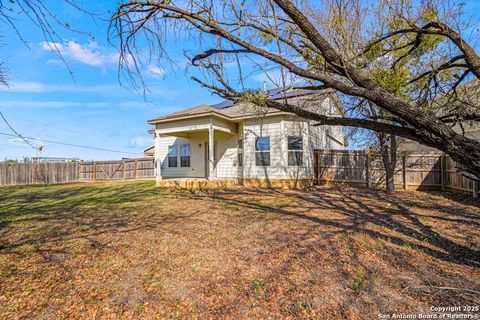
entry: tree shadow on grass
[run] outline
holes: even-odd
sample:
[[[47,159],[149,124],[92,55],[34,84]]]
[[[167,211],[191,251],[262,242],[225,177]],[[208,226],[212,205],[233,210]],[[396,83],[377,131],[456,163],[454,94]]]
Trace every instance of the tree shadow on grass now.
[[[17,187],[0,189],[0,252],[16,248],[24,245],[48,243],[75,239],[81,237],[91,239],[101,234],[113,231],[120,232],[126,232],[155,227],[149,223],[148,217],[144,216],[145,220],[138,222],[138,215],[128,214],[148,204],[148,199],[169,196],[164,190],[155,187],[153,182],[142,182],[140,183],[92,184],[38,187]],[[14,240],[8,235],[14,224],[17,231]]]
[[[419,200],[405,199],[395,196],[387,196],[384,192],[355,189],[331,188],[292,193],[276,190],[263,191],[258,189],[253,193],[249,191],[217,191],[210,194],[198,194],[193,197],[209,197],[227,204],[258,211],[292,217],[308,221],[345,232],[358,232],[405,247],[412,247],[435,258],[448,262],[465,265],[476,268],[480,268],[480,251],[460,244],[437,231],[429,225],[422,222],[420,217],[426,217],[436,223],[451,223],[477,225],[480,214],[468,209],[452,205],[439,203],[423,203]],[[296,203],[292,205],[277,206],[264,203],[253,195],[259,193],[268,196],[274,194],[281,197],[286,195],[300,199],[302,203]],[[441,214],[434,215],[420,216],[410,210],[415,207],[434,211]],[[341,219],[333,219],[329,217],[322,217],[322,210],[334,210],[336,214],[341,215]]]
[[[336,232],[358,232],[405,247],[412,247],[440,260],[480,268],[480,251],[461,244],[422,221],[429,218],[435,223],[478,226],[480,214],[475,212],[470,202],[466,205],[449,201],[437,203],[433,197],[428,201],[430,194],[424,194],[420,200],[414,198],[415,193],[400,193],[394,196],[387,195],[383,192],[348,188],[326,188],[303,191],[289,191],[258,189],[230,189],[207,192],[168,191],[155,187],[153,183],[118,184],[66,186],[62,188],[51,187],[29,188],[20,188],[5,192],[0,191],[0,252],[24,245],[69,240],[81,237],[90,239],[107,232],[129,232],[143,229],[158,228],[166,224],[181,223],[183,219],[190,219],[196,214],[191,209],[171,215],[160,215],[153,213],[138,214],[138,212],[151,207],[151,201],[171,197],[178,198],[174,204],[181,207],[181,199],[204,199],[211,200],[240,209],[234,212],[244,212],[244,208],[259,212],[269,213],[299,219],[330,228]],[[12,240],[7,235],[11,224],[16,224],[21,233]],[[411,208],[430,210],[436,214],[417,215]],[[338,218],[322,215],[323,210],[336,213]],[[80,232],[85,228],[89,232]]]

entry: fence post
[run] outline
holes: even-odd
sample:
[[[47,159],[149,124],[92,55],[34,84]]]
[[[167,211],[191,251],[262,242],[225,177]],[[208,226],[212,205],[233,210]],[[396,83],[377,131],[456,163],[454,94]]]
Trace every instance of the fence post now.
[[[36,166],[34,162],[32,162],[31,165],[31,183],[34,184],[35,184],[35,178],[36,170]]]
[[[475,180],[473,180],[473,197],[474,199],[478,198],[479,194],[479,184],[480,182]]]
[[[135,160],[134,163],[134,179],[137,179],[137,175],[138,173],[137,174],[138,169],[137,171],[138,165],[137,160]]]
[[[121,179],[125,180],[125,162],[123,159],[122,164],[122,174],[123,178]]]
[[[95,161],[93,164],[93,181],[96,182],[97,180],[97,165]]]
[[[445,191],[446,173],[446,163],[445,154],[442,154],[440,159],[441,169],[440,167],[441,181],[441,190],[444,191]]]
[[[367,188],[371,188],[370,175],[370,158],[368,153],[366,153],[365,165],[366,171],[366,182]]]
[[[403,189],[406,190],[407,190],[408,185],[407,184],[407,173],[406,158],[406,154],[404,154],[402,158],[402,165],[403,183]]]

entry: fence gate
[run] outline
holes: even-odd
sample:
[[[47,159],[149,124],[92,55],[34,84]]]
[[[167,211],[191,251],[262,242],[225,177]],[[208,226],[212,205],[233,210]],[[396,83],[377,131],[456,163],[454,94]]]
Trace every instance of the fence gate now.
[[[154,178],[154,162],[153,158],[140,158],[138,159],[130,159],[114,161],[107,161],[85,162],[81,162],[80,181],[96,181],[115,180],[138,179],[145,179]]]

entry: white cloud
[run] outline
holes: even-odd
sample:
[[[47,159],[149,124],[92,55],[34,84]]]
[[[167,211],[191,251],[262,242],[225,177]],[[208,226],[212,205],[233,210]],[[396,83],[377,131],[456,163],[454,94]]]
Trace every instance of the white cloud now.
[[[116,95],[124,95],[128,93],[131,94],[128,90],[118,84],[90,85],[89,86],[69,84],[51,84],[39,82],[13,82],[8,87],[4,86],[0,86],[0,92],[17,93],[74,93],[99,93],[112,92]],[[178,96],[182,95],[184,91],[177,88],[153,86],[149,86],[147,94],[150,97],[160,96],[164,99],[169,100],[175,100]],[[144,107],[153,105],[143,101],[136,100],[138,101],[125,101],[118,104],[122,107]]]
[[[10,84],[8,87],[0,86],[0,91],[9,92],[37,93],[56,92],[101,92],[117,90],[119,89],[119,85],[114,84],[108,85],[79,86],[62,84],[47,84],[39,82],[19,82]]]
[[[135,101],[135,100],[120,102],[119,103],[107,101],[82,102],[74,101],[68,101],[54,100],[46,101],[24,100],[5,100],[0,102],[0,107],[11,108],[94,108],[115,107],[128,109],[137,108],[147,108],[151,106],[147,102],[143,101]]]
[[[25,143],[25,141],[23,139],[19,138],[8,138],[7,141],[9,144],[16,145],[26,144]]]
[[[154,77],[160,77],[158,78],[165,76],[165,69],[162,68],[154,65],[149,65],[147,69],[148,74]]]
[[[135,147],[144,147],[153,144],[153,142],[154,142],[152,137],[144,136],[138,136],[140,137],[135,137],[130,140],[130,146]]]
[[[86,103],[70,101],[45,101],[23,100],[9,100],[3,101],[0,104],[1,107],[10,108],[63,108],[68,107],[66,108],[85,107],[105,107],[110,105],[110,103],[104,102],[90,102]]]
[[[66,59],[70,59],[78,62],[97,67],[104,67],[108,65],[112,65],[118,62],[119,54],[117,53],[108,52],[105,48],[101,47],[95,42],[91,42],[85,45],[82,45],[74,41],[69,41],[63,44],[56,42],[42,42],[41,46],[44,51],[58,53]],[[52,59],[50,59],[48,63],[52,63]]]

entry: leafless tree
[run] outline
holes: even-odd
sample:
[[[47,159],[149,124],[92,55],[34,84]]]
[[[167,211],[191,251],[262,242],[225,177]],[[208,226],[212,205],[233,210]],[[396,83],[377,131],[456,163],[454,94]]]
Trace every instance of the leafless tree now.
[[[29,47],[28,41],[24,37],[21,26],[19,22],[21,18],[26,18],[34,24],[43,33],[43,40],[51,42],[62,41],[62,38],[59,36],[58,29],[61,28],[77,33],[87,34],[83,31],[77,30],[71,26],[68,22],[62,22],[57,16],[51,7],[47,6],[43,0],[10,0],[6,1],[0,0],[0,26],[2,26],[2,31],[14,32],[25,46]],[[10,130],[32,148],[37,149],[33,144],[16,130],[12,126],[3,113],[0,110],[0,117]],[[7,72],[4,66],[4,62],[0,60],[0,86],[8,86],[7,76]],[[95,14],[86,11],[79,6],[74,0],[65,0],[66,3],[80,11],[84,12],[91,16]],[[69,66],[60,52],[57,46],[50,47],[56,52],[57,56],[61,59],[72,75],[73,74]]]
[[[43,36],[43,40],[49,42],[62,42],[63,40],[60,34],[60,29],[74,33],[82,34],[93,38],[93,34],[86,31],[77,29],[67,21],[63,21],[56,12],[54,5],[48,4],[43,0],[0,0],[0,24],[2,27],[2,31],[12,32],[16,34],[21,42],[28,48],[30,43],[25,38],[25,33],[22,29],[21,23],[22,19],[26,19],[35,25],[41,32]],[[88,11],[78,4],[76,0],[64,0],[68,5],[89,17],[94,17],[99,15]],[[52,46],[51,48],[63,62],[72,75],[72,71],[56,46]]]
[[[174,31],[195,36],[202,51],[190,58],[191,63],[202,70],[204,79],[192,78],[199,83],[222,97],[247,100],[263,106],[293,113],[324,125],[354,126],[407,138],[443,151],[464,166],[464,170],[480,178],[480,142],[468,138],[452,129],[452,125],[463,120],[479,121],[479,106],[472,106],[467,113],[449,114],[451,99],[459,99],[455,94],[460,87],[471,78],[480,78],[480,58],[465,36],[470,27],[463,22],[461,6],[453,2],[389,0],[382,1],[336,0],[318,2],[283,0],[180,0],[130,1],[121,3],[112,18],[112,30],[118,37],[122,54],[135,56],[139,38],[144,36],[160,55],[166,55],[166,44]],[[310,112],[281,100],[272,100],[258,92],[244,92],[245,66],[252,64],[265,70],[277,67],[282,71],[282,83],[290,76],[296,86],[312,90],[331,88],[346,96],[371,102],[383,110],[387,119],[370,119],[357,116],[354,110],[343,117],[331,117]],[[234,75],[226,66],[226,62],[236,62],[240,72]],[[432,105],[441,95],[447,101],[440,109]],[[400,83],[404,90],[397,92],[388,85],[391,81]]]

